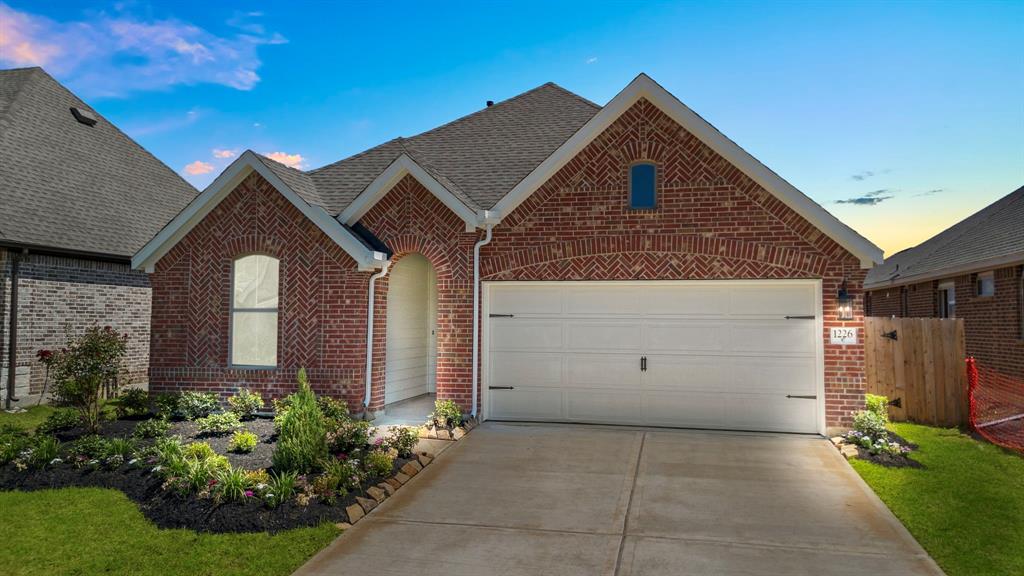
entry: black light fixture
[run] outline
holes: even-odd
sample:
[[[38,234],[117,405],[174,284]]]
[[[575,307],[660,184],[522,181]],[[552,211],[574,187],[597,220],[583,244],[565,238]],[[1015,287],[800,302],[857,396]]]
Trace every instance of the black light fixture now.
[[[838,291],[838,320],[853,320],[853,302],[854,298],[848,293],[846,280],[845,277]]]

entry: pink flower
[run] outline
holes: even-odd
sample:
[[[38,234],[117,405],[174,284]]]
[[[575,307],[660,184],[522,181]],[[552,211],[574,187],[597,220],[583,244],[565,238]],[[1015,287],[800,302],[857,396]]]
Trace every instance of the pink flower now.
[[[210,479],[208,483],[208,486],[213,486],[217,484],[217,480],[215,479]]]
[[[252,497],[254,496],[254,492],[251,490],[246,490],[245,492],[245,496],[248,497]]]
[[[380,446],[382,445],[384,440],[382,437],[378,437],[374,442],[375,447],[376,446]]]

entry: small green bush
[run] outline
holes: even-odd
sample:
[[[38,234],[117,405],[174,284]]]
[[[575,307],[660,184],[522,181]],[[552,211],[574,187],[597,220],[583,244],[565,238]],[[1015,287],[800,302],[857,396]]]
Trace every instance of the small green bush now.
[[[96,435],[88,435],[80,438],[70,443],[67,452],[81,459],[89,460],[104,457],[108,451],[108,440]]]
[[[205,460],[215,457],[216,453],[208,443],[204,442],[196,442],[185,445],[182,449],[182,457],[201,460]]]
[[[158,460],[163,463],[178,459],[184,458],[184,448],[179,437],[163,437],[157,439],[154,444],[153,448]]]
[[[278,506],[289,499],[295,494],[297,481],[297,474],[294,472],[275,472],[271,474],[264,497],[268,505],[273,508]]]
[[[32,443],[32,438],[26,431],[17,426],[6,424],[0,430],[0,465],[5,465],[15,460],[24,451],[30,448]]]
[[[357,490],[360,486],[364,479],[364,474],[357,464],[357,461],[350,459],[338,460],[340,459],[330,459],[323,464],[324,469],[323,474],[337,478],[339,489],[343,489],[349,491]]]
[[[29,459],[30,464],[34,467],[40,468],[48,466],[58,459],[60,452],[60,442],[56,437],[48,435],[35,436]]]
[[[258,441],[258,436],[254,433],[246,431],[236,431],[232,436],[228,444],[229,451],[240,453],[250,453],[256,448]]]
[[[119,418],[144,416],[150,412],[148,391],[136,388],[123,390],[116,400],[116,412]]]
[[[435,408],[432,414],[430,415],[429,420],[439,427],[456,427],[462,424],[462,416],[460,408],[453,400],[448,399],[446,400],[437,400],[435,403]]]
[[[384,477],[389,476],[393,468],[395,456],[394,452],[390,450],[373,450],[366,454],[363,464],[369,476],[374,477]]]
[[[217,394],[188,391],[178,395],[177,402],[177,413],[181,418],[193,421],[207,416],[216,411],[219,407],[219,403]]]
[[[875,412],[864,410],[855,413],[853,417],[853,428],[863,436],[873,439],[883,438],[887,436],[886,421]]]
[[[327,455],[326,429],[323,415],[310,388],[305,370],[300,368],[298,375],[299,389],[281,423],[281,429],[272,459],[275,470],[287,472],[306,473],[314,471]]]
[[[250,493],[247,472],[243,468],[233,469],[229,468],[215,471],[213,475],[216,483],[213,487],[214,498],[219,501],[239,501],[247,498],[247,492]]]
[[[369,442],[374,430],[368,421],[346,419],[335,422],[335,429],[328,434],[328,442],[330,453],[336,456],[348,456],[365,449]]]
[[[55,399],[60,404],[77,410],[86,429],[94,434],[100,428],[104,395],[108,390],[117,390],[119,383],[119,377],[124,370],[123,361],[127,345],[127,337],[108,326],[103,328],[93,326],[86,329],[84,334],[77,338],[69,338],[67,347],[53,354],[49,361],[49,370],[54,380],[53,389]]]
[[[394,427],[384,441],[386,446],[395,450],[400,458],[409,458],[412,454],[414,449],[419,440],[418,433],[415,429],[404,427]]]
[[[196,420],[199,432],[206,435],[221,436],[243,427],[238,417],[235,413],[229,412],[224,413],[212,414]]]
[[[349,418],[349,410],[346,402],[327,396],[318,396],[317,401],[319,407],[325,418],[333,420],[340,420]]]
[[[161,418],[154,418],[138,423],[133,431],[133,436],[137,438],[152,439],[165,437],[170,428],[170,423]]]
[[[154,402],[155,413],[157,417],[164,419],[170,419],[179,416],[178,410],[179,398],[179,394],[169,393],[156,395]]]
[[[867,411],[874,413],[886,421],[888,421],[888,411],[887,413],[888,399],[886,396],[870,394],[865,394],[865,406]]]
[[[229,397],[227,401],[230,407],[230,411],[237,415],[239,419],[244,420],[252,419],[255,415],[264,405],[264,401],[260,394],[243,388],[238,390],[237,394]]]
[[[67,408],[60,408],[52,412],[42,424],[38,426],[37,431],[41,433],[48,434],[73,429],[81,424],[81,417],[79,412],[73,409]]]

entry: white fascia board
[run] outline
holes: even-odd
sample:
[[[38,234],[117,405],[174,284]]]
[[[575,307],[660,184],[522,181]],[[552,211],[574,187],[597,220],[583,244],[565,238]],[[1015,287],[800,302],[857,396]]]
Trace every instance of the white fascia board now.
[[[402,154],[396,159],[367,186],[347,208],[338,215],[338,220],[350,226],[356,223],[400,181],[407,175],[411,175],[444,204],[465,222],[468,230],[476,229],[478,223],[476,213],[455,196],[452,192],[428,173],[414,160],[406,154]]]
[[[386,259],[386,255],[369,249],[348,230],[321,208],[311,206],[289,187],[250,151],[246,151],[227,168],[149,242],[132,257],[132,269],[142,269],[151,273],[159,260],[190,231],[252,172],[257,172],[356,261],[360,270],[378,269]]]
[[[864,284],[864,290],[874,290],[890,288],[966,275],[1004,268],[1024,263],[1024,253],[1017,252],[1012,254],[981,260],[930,272],[900,276],[895,278]]]
[[[732,141],[645,74],[640,74],[547,159],[539,165],[494,206],[494,210],[502,215],[508,215],[640,99],[645,98],[728,161],[858,258],[863,269],[883,261],[882,250],[847,226],[819,205],[768,168]]]

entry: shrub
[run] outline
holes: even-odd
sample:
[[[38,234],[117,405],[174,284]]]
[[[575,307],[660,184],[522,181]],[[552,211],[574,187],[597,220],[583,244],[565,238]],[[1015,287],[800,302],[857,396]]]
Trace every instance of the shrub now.
[[[134,441],[129,438],[115,438],[107,441],[103,456],[108,458],[119,457],[124,461],[130,460],[134,453],[136,446]]]
[[[105,456],[108,451],[107,445],[109,441],[97,435],[88,435],[80,438],[74,441],[69,444],[68,452],[82,460],[88,460],[97,459]]]
[[[149,396],[147,391],[136,388],[132,388],[122,392],[117,399],[116,404],[116,412],[118,416],[122,418],[143,416],[149,414]]]
[[[137,424],[133,432],[133,436],[137,438],[151,439],[165,437],[170,428],[170,423],[161,418],[154,418],[152,419],[143,421]]]
[[[154,400],[155,413],[157,417],[164,419],[170,419],[178,416],[179,395],[171,393],[166,393],[157,395]]]
[[[42,424],[38,426],[37,430],[42,433],[47,434],[73,429],[81,423],[81,416],[79,412],[73,409],[67,408],[60,408],[51,413]]]
[[[240,453],[250,453],[255,449],[258,442],[258,436],[254,433],[246,431],[236,431],[232,436],[228,444],[229,451]]]
[[[238,390],[237,394],[228,398],[228,403],[230,407],[230,411],[237,415],[240,420],[247,420],[253,418],[258,410],[264,407],[264,401],[260,394],[243,388]]]
[[[32,439],[26,431],[16,426],[5,424],[0,431],[0,465],[4,465],[13,461],[24,451],[31,447]]]
[[[154,451],[159,461],[165,463],[176,459],[180,459],[184,458],[184,448],[179,438],[175,437],[158,438],[154,444]]]
[[[870,394],[865,394],[865,405],[867,411],[874,413],[887,422],[888,422],[888,411],[887,413],[888,399],[886,396]]]
[[[182,457],[189,458],[204,460],[214,457],[216,453],[208,443],[204,442],[196,442],[185,445],[182,449]]]
[[[370,437],[373,433],[373,429],[368,421],[345,419],[337,422],[336,428],[328,436],[329,448],[331,453],[337,456],[342,455],[348,456],[364,449],[369,443]]]
[[[404,427],[394,427],[384,441],[386,446],[395,450],[400,458],[410,458],[418,441],[418,433],[415,429]]]
[[[256,470],[248,471],[246,473],[247,486],[251,488],[264,488],[269,483],[270,479],[269,475],[266,470],[260,469]]]
[[[313,471],[327,455],[326,429],[323,416],[316,402],[316,398],[310,388],[304,369],[300,369],[298,375],[299,390],[296,394],[281,424],[281,430],[273,456],[273,465],[275,469],[288,472],[307,473]]]
[[[433,422],[437,427],[456,427],[462,424],[462,416],[460,408],[454,401],[450,400],[437,400],[435,403],[435,409],[429,417],[429,422]]]
[[[264,498],[269,506],[276,507],[289,499],[294,495],[297,482],[297,474],[294,472],[274,472],[270,477]]]
[[[43,435],[35,437],[31,450],[29,461],[32,466],[40,468],[45,467],[53,463],[57,460],[60,452],[60,443],[55,436]]]
[[[349,415],[348,407],[346,402],[327,396],[318,396],[317,402],[325,418],[333,420],[340,420],[347,419]]]
[[[227,434],[242,427],[242,425],[237,415],[231,412],[224,412],[226,413],[213,414],[196,420],[199,432],[206,435],[210,435],[219,436]]]
[[[340,492],[348,493],[341,485],[341,478],[334,475],[324,473],[316,477],[311,485],[311,489],[314,494],[328,504],[333,505],[336,501]]]
[[[365,455],[363,464],[369,476],[374,477],[384,477],[390,475],[393,468],[396,453],[391,450],[374,450]]]
[[[887,437],[886,420],[874,412],[863,410],[855,413],[853,417],[853,426],[854,430],[864,436],[874,439]]]
[[[196,420],[208,416],[219,408],[218,396],[214,393],[207,393],[188,391],[178,396],[176,412],[180,417],[189,420]]]
[[[357,461],[350,459],[338,460],[340,459],[330,459],[324,463],[324,470],[323,474],[337,478],[339,489],[350,491],[358,489],[363,481],[364,475],[360,469]]]
[[[101,419],[102,397],[106,390],[117,390],[119,374],[123,371],[122,361],[126,348],[127,338],[108,326],[101,329],[94,326],[87,329],[81,337],[75,340],[69,340],[68,347],[54,354],[50,361],[54,382],[54,394],[59,403],[73,408],[78,411],[87,430],[94,432],[99,430]]]

